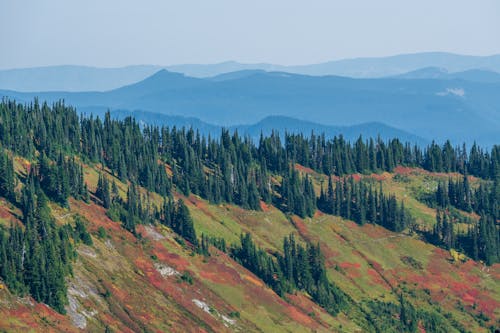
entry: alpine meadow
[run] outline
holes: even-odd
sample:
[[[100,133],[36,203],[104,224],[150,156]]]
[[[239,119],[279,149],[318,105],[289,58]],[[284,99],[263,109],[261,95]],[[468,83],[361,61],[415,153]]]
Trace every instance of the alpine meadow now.
[[[204,3],[109,1],[67,2],[60,0],[7,2],[0,5],[0,34],[5,46],[0,53],[0,332],[254,332],[495,333],[500,331],[500,48],[498,40],[500,5],[496,2],[422,2],[403,5],[395,0],[347,3],[323,0],[311,3],[288,1],[242,3],[223,0]]]

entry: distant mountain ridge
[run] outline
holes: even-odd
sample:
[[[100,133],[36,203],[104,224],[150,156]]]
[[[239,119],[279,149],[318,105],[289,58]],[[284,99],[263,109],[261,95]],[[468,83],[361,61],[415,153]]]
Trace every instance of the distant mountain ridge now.
[[[161,69],[182,73],[188,76],[203,78],[212,77],[226,73],[257,70],[264,71],[276,71],[316,76],[331,75],[361,78],[377,78],[398,75],[428,67],[444,68],[449,72],[461,72],[469,70],[478,70],[500,72],[500,55],[484,56],[469,56],[438,52],[408,54],[384,57],[361,58],[337,60],[318,64],[287,66],[265,63],[245,64],[233,61],[229,61],[215,64],[186,64],[166,66],[148,65],[131,66],[118,68],[101,68],[82,66],[58,66],[0,70],[0,89],[20,91],[102,91],[111,90],[143,80]]]
[[[445,68],[450,72],[458,72],[473,69],[477,69],[500,72],[500,55],[482,56],[471,56],[440,52],[426,52],[424,53],[406,54],[384,57],[370,57],[336,60],[315,64],[287,66],[263,63],[251,64],[243,64],[231,61],[212,65],[188,64],[168,66],[166,68],[173,71],[181,72],[187,75],[197,77],[206,77],[215,76],[224,73],[246,70],[280,71],[291,73],[317,76],[326,75],[332,75],[359,78],[378,78],[397,75],[427,67],[436,67]]]
[[[341,135],[348,141],[355,142],[361,135],[364,139],[380,137],[384,141],[389,139],[398,138],[403,142],[409,142],[415,144],[424,145],[430,143],[426,139],[381,123],[374,122],[370,123],[363,123],[350,126],[329,126],[288,117],[282,116],[269,116],[253,124],[247,125],[237,125],[227,128],[232,132],[236,131],[243,136],[248,136],[257,142],[261,134],[269,136],[272,131],[277,131],[281,136],[286,133],[301,134],[308,136],[313,132],[317,135],[324,135],[328,139]],[[198,119],[172,115],[166,115],[144,111],[112,110],[111,117],[118,119],[123,119],[129,116],[133,117],[138,121],[147,124],[153,124],[159,126],[172,126],[189,128],[193,128],[197,130],[202,134],[207,136],[218,137],[223,127],[207,123]],[[101,116],[108,110],[103,109],[99,110],[93,109],[86,112]]]
[[[497,143],[500,124],[500,83],[479,82],[453,78],[440,79],[418,79],[396,78],[358,79],[335,76],[311,76],[282,72],[270,72],[251,70],[229,73],[206,79],[190,77],[182,74],[161,70],[144,80],[113,90],[102,92],[51,92],[29,93],[10,91],[0,91],[0,96],[8,96],[22,102],[29,102],[35,97],[52,102],[62,99],[81,110],[137,110],[168,115],[196,118],[205,123],[228,127],[252,123],[270,116],[288,117],[302,121],[304,127],[309,122],[330,126],[350,126],[362,123],[380,123],[415,135],[428,141],[435,140],[442,142],[449,139],[455,142],[477,142],[487,147]]]
[[[451,73],[444,68],[432,67],[426,67],[417,70],[394,76],[394,78],[415,79],[434,79],[453,80],[453,79],[477,82],[490,83],[496,83],[500,82],[500,73],[492,71],[476,69],[472,69],[460,72],[455,72]]]

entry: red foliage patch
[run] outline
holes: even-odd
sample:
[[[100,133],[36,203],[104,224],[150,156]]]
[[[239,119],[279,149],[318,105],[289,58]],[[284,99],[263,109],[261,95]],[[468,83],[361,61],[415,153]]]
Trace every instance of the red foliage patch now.
[[[300,235],[306,235],[307,233],[307,228],[304,222],[301,218],[297,216],[293,216],[292,219],[293,222]]]
[[[359,263],[341,262],[343,263],[339,263],[339,265],[346,273],[349,278],[357,278],[361,276],[361,272],[360,271],[361,266]]]
[[[260,208],[261,208],[263,212],[269,212],[271,210],[271,206],[268,205],[263,201],[261,199],[260,204]]]
[[[85,203],[81,201],[77,201],[71,198],[70,199],[70,205],[73,211],[79,214],[92,223],[89,226],[89,230],[95,232],[101,226],[106,229],[114,231],[113,235],[117,233],[124,234],[128,234],[131,241],[134,237],[128,233],[124,233],[119,222],[115,222],[110,219],[106,214],[106,210],[102,207],[94,203]]]
[[[372,224],[366,224],[362,226],[362,228],[363,232],[367,234],[369,237],[373,239],[382,238],[386,237],[391,234],[388,230],[378,226],[376,226]]]
[[[400,166],[396,166],[398,167],[394,168],[394,173],[401,175],[408,175],[417,170],[414,168]]]
[[[316,210],[314,214],[314,218],[317,218],[325,215],[324,213],[319,210]]]
[[[209,263],[203,266],[203,270],[200,271],[200,277],[214,282],[220,284],[230,285],[234,286],[239,285],[243,282],[242,281],[238,273],[234,269],[229,267],[224,264],[219,262],[213,258],[209,259]]]
[[[327,262],[327,266],[330,267],[335,266],[332,264],[329,265],[329,262],[333,261],[334,259],[340,255],[340,252],[334,250],[329,247],[319,245],[321,246],[321,250]]]
[[[152,251],[155,256],[161,261],[166,263],[177,270],[182,271],[186,270],[189,266],[189,262],[185,259],[178,255],[174,253],[169,253],[162,244],[158,242],[154,242],[154,247]]]
[[[377,262],[375,261],[370,260],[369,263],[372,267],[374,269],[378,272],[382,272],[383,270],[382,266]]]
[[[45,305],[38,303],[34,303],[34,306],[26,305],[22,305],[18,303],[13,303],[14,308],[4,307],[0,307],[0,330],[19,332],[29,330],[48,332],[76,332],[79,330],[71,324],[69,317],[62,315]],[[10,321],[9,318],[16,318],[19,323]],[[2,320],[7,318],[7,323]]]
[[[294,321],[302,323],[304,325],[309,326],[313,324],[313,320],[307,315],[300,311],[295,307],[291,306],[287,306],[289,315]]]
[[[386,281],[383,280],[377,271],[371,268],[369,268],[367,269],[367,273],[370,277],[371,279],[371,282],[377,285],[380,285],[389,290],[391,289],[386,282]]]
[[[343,262],[339,264],[340,267],[344,269],[349,268],[354,268],[358,269],[362,267],[361,266],[360,263],[353,263],[347,262]]]
[[[295,165],[295,169],[300,172],[302,172],[308,174],[313,174],[315,173],[314,170],[311,169],[307,167],[305,167],[297,163]]]
[[[360,174],[352,174],[351,177],[356,181],[360,181],[362,177]]]
[[[8,210],[6,206],[3,205],[3,202],[0,206],[0,218],[5,219],[7,219],[11,217],[10,211]]]
[[[359,225],[352,221],[348,220],[349,221],[345,221],[345,225],[351,229],[359,229],[360,227]]]
[[[492,298],[487,289],[482,289],[479,287],[481,280],[481,275],[472,272],[472,268],[481,269],[480,264],[471,260],[462,264],[452,264],[448,261],[449,253],[441,249],[435,249],[425,270],[420,273],[420,274],[413,270],[399,269],[392,274],[399,276],[399,281],[405,281],[408,283],[415,283],[422,289],[428,289],[431,293],[432,299],[437,302],[442,302],[448,298],[453,297],[471,306],[475,304],[476,313],[482,312],[491,318],[495,316],[494,311],[500,307],[500,302]]]
[[[388,178],[388,174],[387,173],[383,174],[377,174],[373,173],[370,175],[370,179],[371,178],[377,181],[382,181],[387,179]]]
[[[243,274],[241,277],[246,280],[250,282],[259,287],[264,287],[265,285],[262,281],[258,279],[251,275]]]

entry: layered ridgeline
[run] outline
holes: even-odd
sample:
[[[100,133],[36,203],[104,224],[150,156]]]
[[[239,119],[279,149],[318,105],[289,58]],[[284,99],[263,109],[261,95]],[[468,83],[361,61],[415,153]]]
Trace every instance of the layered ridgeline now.
[[[440,258],[441,264],[463,274],[461,263],[469,258],[484,261],[495,273],[500,259],[499,215],[500,179],[500,146],[485,151],[475,145],[469,150],[446,143],[442,147],[434,143],[423,149],[394,139],[386,142],[372,139],[348,142],[340,136],[327,140],[324,136],[288,134],[281,139],[276,132],[257,141],[223,130],[217,139],[202,136],[193,129],[141,126],[133,119],[112,120],[108,113],[103,119],[78,116],[76,110],[60,102],[50,106],[35,101],[27,106],[4,99],[0,105],[0,184],[3,216],[0,234],[0,277],[12,294],[31,295],[35,301],[47,304],[61,314],[68,312],[74,322],[89,321],[90,328],[149,331],[148,324],[162,330],[183,331],[157,313],[139,315],[133,307],[125,306],[131,298],[115,287],[122,279],[121,275],[105,280],[104,275],[92,281],[99,286],[87,287],[100,299],[99,306],[107,305],[101,318],[89,309],[78,311],[75,295],[81,297],[82,271],[99,271],[99,264],[91,260],[102,254],[105,248],[128,253],[136,268],[131,270],[166,295],[177,322],[209,331],[230,330],[341,330],[431,332],[474,331],[498,325],[498,281],[488,281],[484,288],[467,294],[475,299],[472,305],[465,298],[441,309],[433,289],[402,285],[403,277],[390,278],[377,261],[386,256],[372,258],[360,249],[371,240],[351,241],[354,236],[334,230],[338,244],[332,246],[324,230],[315,235],[314,228],[324,227],[339,228],[348,220],[354,221],[361,229],[389,235],[379,238],[405,237],[393,253],[417,245],[444,255],[420,240],[454,251],[455,264]],[[278,309],[294,309],[288,315],[297,326],[293,329],[273,320],[264,325],[259,321],[263,315],[235,309],[248,294],[236,302],[219,288],[238,288],[247,293],[244,280],[271,288],[254,302],[278,302],[264,310],[264,318]],[[374,290],[384,285],[384,298],[371,295],[359,285],[364,278],[348,275],[350,265],[332,261],[346,253],[354,253],[368,263],[371,274],[375,274]],[[183,293],[191,293],[197,288],[218,305],[218,310],[196,297],[188,304],[199,308],[193,311],[177,291],[161,289],[170,283],[178,283]],[[439,177],[437,184],[402,195],[398,188],[414,186],[419,177]],[[214,278],[230,266],[239,271],[246,269],[252,273],[240,273],[236,287],[231,285],[232,278]],[[402,262],[427,275],[422,262],[409,255],[401,254]],[[220,270],[210,273],[186,269],[190,264],[198,269],[209,260]],[[265,227],[250,227],[253,214],[259,214],[270,224]],[[217,215],[240,213],[230,226]],[[167,328],[144,318],[154,315],[170,323]],[[164,277],[175,276],[177,280],[160,283],[152,277],[154,272]],[[64,330],[57,322],[46,319],[52,330]],[[147,288],[126,280],[125,288]],[[142,299],[148,309],[155,307],[155,300]],[[159,251],[160,242],[168,242],[167,253]],[[131,240],[135,241],[134,250],[124,250]],[[471,260],[469,271],[481,265]],[[332,216],[343,217],[335,223],[327,219]],[[306,220],[316,221],[317,226],[304,224]],[[176,269],[165,265],[173,261],[177,263]],[[428,274],[435,274],[436,267],[431,266]],[[454,285],[439,288],[461,288]]]
[[[282,118],[270,125],[283,130],[293,130],[299,120],[305,128],[313,127],[316,132],[330,132],[332,125],[352,127],[361,123],[372,123],[361,133],[385,134],[385,140],[391,135],[403,138],[399,135],[416,136],[429,142],[434,139],[444,143],[448,138],[455,142],[466,142],[471,146],[474,141],[491,148],[496,142],[500,125],[499,109],[500,101],[500,82],[481,82],[465,79],[432,78],[424,79],[398,78],[358,79],[334,76],[309,76],[278,72],[250,71],[230,73],[211,78],[200,79],[165,70],[161,70],[141,81],[115,89],[101,92],[47,92],[21,92],[0,90],[0,95],[28,103],[36,97],[54,103],[61,99],[78,108],[79,112],[90,114],[103,113],[108,109],[136,114],[147,121],[162,121],[161,115],[173,118],[178,122],[196,122],[208,127],[219,125],[244,128],[241,124],[250,124],[269,118],[261,126],[264,131],[270,117],[275,116]],[[257,124],[247,128],[250,132]]]

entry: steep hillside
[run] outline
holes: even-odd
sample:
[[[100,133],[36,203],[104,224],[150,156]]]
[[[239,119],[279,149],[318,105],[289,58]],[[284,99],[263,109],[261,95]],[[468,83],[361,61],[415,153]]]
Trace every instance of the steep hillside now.
[[[423,150],[396,141],[358,141],[351,145],[338,138],[326,141],[316,137],[286,136],[283,145],[277,136],[263,137],[258,145],[224,131],[218,141],[199,137],[192,131],[140,126],[131,119],[121,121],[79,118],[74,110],[61,104],[24,106],[5,101],[0,106],[0,303],[0,329],[5,331],[204,332],[486,332],[500,326],[500,245],[498,217],[500,155],[497,146],[488,153],[475,146],[469,152],[449,146],[432,145]]]
[[[270,331],[277,332],[330,331],[349,332],[365,330],[355,317],[343,314],[333,317],[316,305],[304,293],[290,294],[284,300],[266,287],[264,282],[224,253],[211,246],[209,258],[192,252],[192,248],[180,245],[171,229],[158,225],[138,226],[139,239],[108,218],[101,206],[70,200],[70,210],[52,204],[52,213],[60,224],[71,223],[76,215],[83,217],[92,236],[93,246],[79,244],[73,275],[68,278],[68,296],[67,315],[63,316],[42,304],[12,295],[3,284],[0,293],[3,306],[0,327],[8,331],[28,330],[39,331],[103,331],[107,328],[117,332],[136,331]],[[474,332],[487,331],[482,326],[500,320],[500,297],[498,285],[500,265],[488,267],[473,261],[455,262],[449,252],[423,242],[418,236],[406,233],[394,233],[372,224],[361,226],[341,218],[317,212],[313,218],[288,217],[274,207],[265,205],[262,212],[249,211],[230,205],[213,205],[192,195],[188,198],[178,194],[188,205],[197,231],[209,236],[222,237],[229,243],[237,242],[242,232],[251,232],[258,244],[270,251],[280,250],[282,238],[294,233],[302,242],[319,242],[325,257],[329,278],[337,284],[360,306],[359,311],[377,314],[377,306],[398,303],[401,294],[421,311],[427,311],[439,322],[446,322],[450,331],[457,329]],[[15,220],[17,214],[2,200],[2,221]],[[418,182],[423,172],[416,170],[416,174],[408,176],[411,182],[397,183],[410,193],[409,184]],[[85,171],[90,190],[94,190],[97,170],[90,168]],[[400,173],[383,175],[383,185],[390,187]],[[433,210],[428,209],[427,218],[434,219]],[[437,179],[448,175],[430,175],[430,179]],[[159,200],[156,195],[150,194],[152,200]]]

